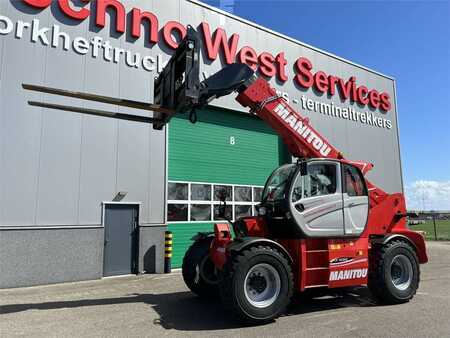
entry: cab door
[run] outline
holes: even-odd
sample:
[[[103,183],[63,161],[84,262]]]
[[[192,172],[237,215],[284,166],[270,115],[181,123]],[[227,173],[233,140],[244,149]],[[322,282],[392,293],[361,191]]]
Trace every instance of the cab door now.
[[[369,204],[368,192],[364,178],[360,170],[352,165],[348,164],[342,164],[343,172],[343,195],[344,213],[345,235],[352,235],[359,236],[364,230],[368,220]]]
[[[290,195],[291,201],[291,212],[295,221],[305,235],[312,237],[325,237],[344,236],[343,200],[341,180],[341,166],[339,162],[321,160],[319,161],[312,161],[307,164],[307,174],[302,176],[300,171],[294,180]]]

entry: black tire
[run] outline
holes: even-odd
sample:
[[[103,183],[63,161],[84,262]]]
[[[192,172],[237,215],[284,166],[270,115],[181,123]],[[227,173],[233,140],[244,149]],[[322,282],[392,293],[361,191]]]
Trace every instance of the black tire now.
[[[209,257],[209,248],[213,237],[206,237],[208,238],[203,238],[194,242],[187,251],[183,259],[182,270],[183,279],[190,290],[199,296],[204,297],[219,296],[218,287],[218,277],[213,264]]]
[[[277,250],[273,248],[265,246],[254,246],[235,254],[228,260],[223,269],[220,281],[219,288],[222,300],[225,306],[235,315],[246,322],[255,323],[262,323],[270,321],[278,317],[285,309],[290,302],[293,294],[293,275],[290,265],[285,257]],[[267,306],[259,307],[251,303],[252,299],[258,292],[258,295],[264,294],[268,294]],[[256,269],[267,269],[268,275],[273,274],[273,278],[267,278],[268,283],[264,282],[261,283],[261,276]],[[244,289],[254,281],[259,283],[258,290],[254,289]],[[280,292],[269,293],[269,287],[272,283],[277,285],[279,280],[279,287],[272,288]],[[250,292],[255,292],[255,295],[249,296]]]
[[[396,304],[408,302],[415,294],[418,288],[420,279],[420,269],[417,256],[412,246],[404,241],[398,240],[394,240],[384,245],[374,245],[371,250],[368,286],[373,296],[377,302],[384,304]],[[402,274],[402,270],[408,273]],[[403,276],[410,276],[410,278],[402,277]]]

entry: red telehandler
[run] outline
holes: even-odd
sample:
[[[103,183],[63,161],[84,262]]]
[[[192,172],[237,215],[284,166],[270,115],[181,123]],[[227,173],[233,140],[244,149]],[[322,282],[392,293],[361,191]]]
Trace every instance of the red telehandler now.
[[[415,295],[421,274],[419,265],[428,261],[423,235],[408,229],[406,222],[407,215],[404,196],[400,193],[388,194],[368,181],[365,176],[373,164],[348,160],[310,125],[309,121],[289,106],[263,78],[259,78],[251,68],[244,64],[232,64],[201,82],[199,78],[199,55],[201,41],[196,31],[188,25],[187,35],[155,82],[154,104],[126,100],[33,85],[22,85],[25,89],[154,111],[153,118],[40,102],[28,102],[35,106],[135,121],[153,124],[155,129],[161,129],[175,114],[187,112],[192,123],[196,121],[195,109],[202,107],[215,98],[237,92],[236,100],[272,127],[280,136],[298,162],[281,166],[272,173],[266,182],[261,201],[257,208],[258,215],[214,225],[214,233],[200,233],[193,238],[194,242],[185,254],[182,271],[185,283],[192,291],[200,296],[220,295],[224,304],[245,321],[264,322],[278,317],[290,302],[293,293],[315,288],[338,288],[367,285],[376,300],[383,303],[393,304],[407,302]],[[226,199],[223,195],[219,214],[225,219]]]

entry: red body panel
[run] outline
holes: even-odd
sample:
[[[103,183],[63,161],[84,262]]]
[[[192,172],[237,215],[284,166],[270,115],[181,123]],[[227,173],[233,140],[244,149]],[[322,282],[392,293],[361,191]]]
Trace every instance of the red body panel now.
[[[362,285],[367,284],[368,270],[369,265],[368,258],[368,238],[361,237],[357,239],[345,240],[329,240],[329,276],[328,287],[332,288],[339,287],[345,287],[355,285]]]
[[[227,259],[227,255],[226,248],[229,243],[232,239],[231,238],[231,234],[230,227],[228,223],[217,223],[214,227],[214,231],[215,237],[211,244],[210,251],[210,257],[216,267],[221,270]]]
[[[308,288],[321,287],[335,288],[367,284],[368,260],[368,239],[361,237],[357,239],[314,239],[280,240],[279,242],[289,253],[293,259],[294,263],[293,270],[295,277],[295,283],[297,291],[303,291]]]
[[[266,223],[263,217],[245,217],[240,221],[244,222],[245,226],[246,227],[248,236],[255,237],[262,237],[266,238],[269,237],[269,234]]]

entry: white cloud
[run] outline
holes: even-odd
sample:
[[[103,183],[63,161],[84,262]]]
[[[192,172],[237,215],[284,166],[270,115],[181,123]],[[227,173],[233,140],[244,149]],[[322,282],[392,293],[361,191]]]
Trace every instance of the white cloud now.
[[[410,210],[450,210],[450,181],[432,181],[421,180],[413,182],[412,184],[406,186],[405,190],[406,194],[407,208]]]

